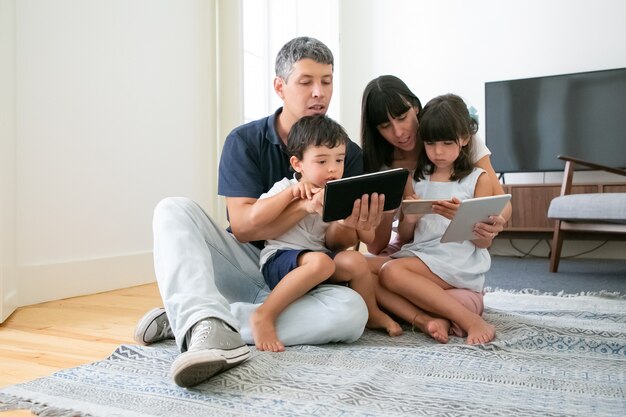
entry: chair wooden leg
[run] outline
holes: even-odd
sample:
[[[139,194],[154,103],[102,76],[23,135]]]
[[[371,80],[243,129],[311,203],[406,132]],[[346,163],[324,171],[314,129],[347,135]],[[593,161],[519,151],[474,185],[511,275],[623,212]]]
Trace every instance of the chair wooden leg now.
[[[562,247],[563,239],[563,233],[560,228],[561,222],[557,220],[555,223],[551,250],[549,271],[555,273],[559,270],[558,269]]]

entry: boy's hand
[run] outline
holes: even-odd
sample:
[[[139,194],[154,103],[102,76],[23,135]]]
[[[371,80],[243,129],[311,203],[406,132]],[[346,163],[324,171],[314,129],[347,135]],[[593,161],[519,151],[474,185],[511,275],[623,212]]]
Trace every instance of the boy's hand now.
[[[311,188],[310,190],[311,194],[311,198],[303,198],[302,200],[306,211],[311,214],[316,213],[323,216],[324,188]]]
[[[312,184],[307,182],[302,181],[297,183],[292,186],[292,194],[293,198],[300,199],[312,199],[313,195],[319,192],[322,189]]]

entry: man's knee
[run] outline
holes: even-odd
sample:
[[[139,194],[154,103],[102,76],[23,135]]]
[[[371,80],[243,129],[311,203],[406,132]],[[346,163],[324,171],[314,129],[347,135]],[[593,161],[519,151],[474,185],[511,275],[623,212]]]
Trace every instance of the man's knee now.
[[[163,199],[155,206],[154,213],[154,218],[165,216],[169,215],[194,204],[192,200],[188,198],[184,197],[168,197]]]
[[[325,292],[324,296],[332,298],[332,302],[326,303],[329,309],[329,318],[327,316],[328,332],[335,335],[332,339],[336,341],[349,342],[353,342],[360,338],[364,330],[368,317],[368,312],[366,304],[360,295],[349,288],[341,286],[323,286],[319,288]]]
[[[186,197],[167,197],[160,201],[155,207],[153,215],[153,229],[168,228],[174,225],[179,225],[182,227],[193,227],[202,223],[205,224],[208,217],[201,207],[192,200]]]

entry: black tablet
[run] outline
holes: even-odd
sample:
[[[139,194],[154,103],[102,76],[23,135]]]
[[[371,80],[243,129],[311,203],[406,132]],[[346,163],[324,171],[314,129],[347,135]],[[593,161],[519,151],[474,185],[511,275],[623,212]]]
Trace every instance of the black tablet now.
[[[345,219],[352,213],[354,202],[365,194],[369,195],[376,193],[385,195],[385,200],[384,211],[397,209],[402,201],[404,188],[408,177],[409,171],[403,168],[397,168],[384,171],[366,174],[330,181],[326,184],[325,189],[323,219],[326,222]]]

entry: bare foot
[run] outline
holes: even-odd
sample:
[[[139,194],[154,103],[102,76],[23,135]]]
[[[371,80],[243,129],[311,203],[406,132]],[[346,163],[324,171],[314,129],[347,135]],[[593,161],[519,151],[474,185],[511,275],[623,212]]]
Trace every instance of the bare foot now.
[[[444,344],[448,342],[449,338],[448,336],[451,324],[449,320],[441,318],[435,318],[423,312],[419,312],[413,319],[412,326],[417,327],[424,333],[428,335],[440,343]]]
[[[370,314],[367,322],[366,327],[372,329],[385,329],[389,335],[393,337],[401,335],[403,331],[400,325],[389,316],[381,311],[376,313]]]
[[[466,343],[471,345],[478,344],[488,343],[495,338],[495,327],[492,325],[486,322],[480,317],[480,321],[466,330],[468,334]]]
[[[266,318],[258,309],[251,315],[250,322],[251,328],[256,348],[262,351],[281,352],[285,350],[283,343],[278,338],[273,320]]]
[[[449,320],[441,318],[433,318],[427,322],[426,327],[425,333],[429,335],[434,339],[440,343],[444,344],[449,341],[449,332],[451,324]]]

